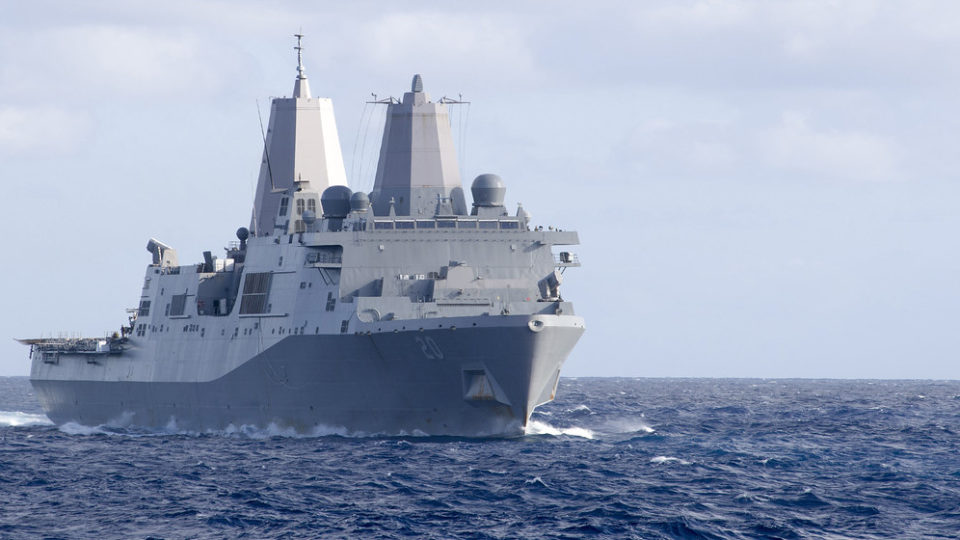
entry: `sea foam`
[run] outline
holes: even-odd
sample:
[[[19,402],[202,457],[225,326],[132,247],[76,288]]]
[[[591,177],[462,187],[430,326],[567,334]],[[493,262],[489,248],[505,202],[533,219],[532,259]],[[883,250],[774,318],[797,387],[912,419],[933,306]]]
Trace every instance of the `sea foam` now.
[[[49,425],[53,424],[44,414],[34,414],[17,411],[0,411],[0,427],[13,426],[13,427],[20,426]]]
[[[557,428],[545,422],[534,420],[530,420],[525,431],[525,435],[537,435],[568,436],[579,437],[589,439],[593,439],[595,436],[594,432],[588,429],[580,427]]]

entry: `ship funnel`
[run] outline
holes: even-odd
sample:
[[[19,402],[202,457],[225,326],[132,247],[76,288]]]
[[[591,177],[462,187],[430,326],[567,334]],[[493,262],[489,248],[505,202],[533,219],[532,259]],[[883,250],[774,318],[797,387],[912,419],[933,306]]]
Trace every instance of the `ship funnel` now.
[[[439,214],[466,215],[466,206],[451,131],[447,106],[442,102],[431,102],[428,94],[423,91],[423,81],[421,75],[414,75],[410,89],[399,103],[389,103],[387,112],[374,188],[371,194],[371,202],[375,215],[388,215],[393,200],[393,208],[397,216],[433,216]]]
[[[292,98],[273,98],[267,130],[264,135],[264,150],[257,187],[250,230],[255,237],[273,234],[275,221],[284,192],[294,186],[295,181],[308,182],[311,189],[321,192],[328,187],[336,185],[346,186],[346,174],[331,99],[311,97],[302,59],[301,35],[297,35],[297,75]]]

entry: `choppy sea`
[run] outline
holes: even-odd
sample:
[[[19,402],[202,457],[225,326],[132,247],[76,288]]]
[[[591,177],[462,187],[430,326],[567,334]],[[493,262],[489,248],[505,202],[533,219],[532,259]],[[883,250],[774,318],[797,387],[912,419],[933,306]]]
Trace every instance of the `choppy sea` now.
[[[332,537],[519,538],[955,538],[960,536],[960,381],[897,381],[562,378],[556,401],[536,410],[528,436],[516,439],[298,437],[248,429],[214,433],[161,433],[78,425],[52,426],[43,414],[26,378],[0,378],[0,538],[301,538]]]

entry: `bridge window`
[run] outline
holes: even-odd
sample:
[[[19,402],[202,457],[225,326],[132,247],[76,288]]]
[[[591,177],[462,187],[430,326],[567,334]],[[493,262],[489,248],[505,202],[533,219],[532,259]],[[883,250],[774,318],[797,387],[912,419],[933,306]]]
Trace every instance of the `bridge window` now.
[[[280,202],[279,215],[280,216],[286,216],[288,208],[289,200],[287,197],[283,197]]]
[[[343,247],[338,245],[329,245],[327,246],[317,246],[315,251],[312,250],[307,253],[306,258],[306,263],[325,263],[338,264],[342,262],[342,257]]]
[[[305,204],[304,199],[300,198],[299,198],[297,199],[296,200],[296,212],[299,217],[303,214]]]

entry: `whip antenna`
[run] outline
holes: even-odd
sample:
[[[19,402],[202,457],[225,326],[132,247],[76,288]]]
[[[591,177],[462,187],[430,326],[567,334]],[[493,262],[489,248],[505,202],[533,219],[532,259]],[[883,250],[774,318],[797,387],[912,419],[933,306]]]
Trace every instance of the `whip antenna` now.
[[[263,124],[262,119],[262,114],[259,105],[258,99],[256,103],[258,112],[258,117],[264,148],[264,153],[268,170],[268,174],[270,181],[272,193],[281,192],[286,190],[277,190],[274,182],[268,147]]]

